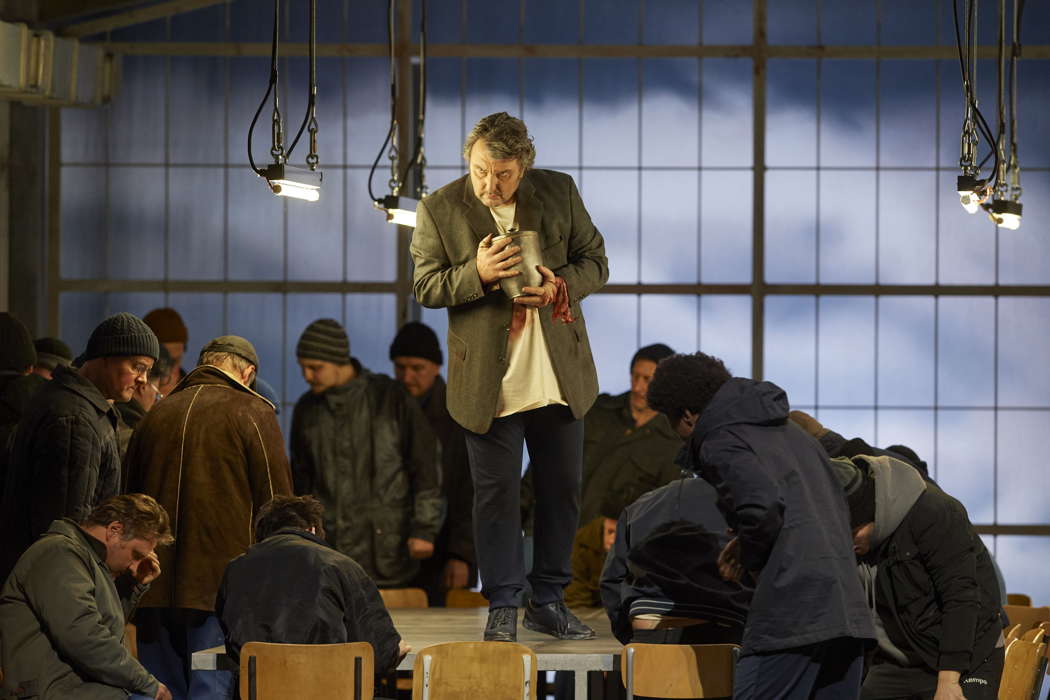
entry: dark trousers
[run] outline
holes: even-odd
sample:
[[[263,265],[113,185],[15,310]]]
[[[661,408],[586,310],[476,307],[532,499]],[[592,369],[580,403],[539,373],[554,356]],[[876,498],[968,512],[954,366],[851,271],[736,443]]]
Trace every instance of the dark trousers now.
[[[859,697],[863,667],[863,641],[853,638],[843,637],[796,648],[769,653],[743,655],[737,663],[733,700],[855,700]]]
[[[135,615],[139,662],[169,689],[176,700],[225,700],[231,697],[236,680],[232,671],[192,671],[191,666],[192,652],[225,644],[225,639],[215,613],[185,609],[140,608]]]
[[[558,404],[495,419],[486,434],[466,433],[466,443],[474,486],[474,522],[476,551],[483,592],[491,607],[519,607],[526,580],[523,551],[520,506],[520,491],[523,445],[527,445],[533,473],[535,496],[534,557],[529,580],[534,602],[544,604],[560,600],[571,576],[570,554],[578,521],[582,459],[583,422],[574,419],[569,408]]]
[[[925,667],[902,667],[883,658],[877,658],[865,678],[861,695],[862,700],[928,700],[934,698],[937,685],[937,672]],[[1004,648],[998,648],[972,671],[961,674],[960,685],[967,700],[997,700],[1004,661]]]

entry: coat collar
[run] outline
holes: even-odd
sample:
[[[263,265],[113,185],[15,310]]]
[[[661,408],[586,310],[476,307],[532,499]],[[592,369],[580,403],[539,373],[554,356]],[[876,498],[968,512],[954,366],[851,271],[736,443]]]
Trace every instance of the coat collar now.
[[[173,395],[189,387],[200,385],[214,385],[225,386],[254,396],[264,401],[273,408],[273,404],[260,394],[242,384],[230,374],[218,367],[210,365],[200,365],[187,374],[176,386],[169,395]]]
[[[82,397],[96,408],[102,414],[111,413],[115,420],[114,409],[93,383],[73,369],[63,366],[59,366],[54,369],[52,382]]]
[[[544,206],[542,200],[535,196],[535,187],[528,171],[523,178],[516,193],[516,207],[515,214],[520,230],[540,231]],[[480,201],[474,194],[469,174],[462,177],[462,191],[461,204],[465,208],[467,220],[477,243],[487,235],[495,232],[495,222],[489,208]]]

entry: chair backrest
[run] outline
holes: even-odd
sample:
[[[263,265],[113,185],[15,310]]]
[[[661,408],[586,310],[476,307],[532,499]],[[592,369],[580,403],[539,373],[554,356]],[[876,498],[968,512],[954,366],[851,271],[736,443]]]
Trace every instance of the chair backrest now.
[[[1006,651],[1006,658],[998,695],[998,700],[1029,700],[1032,696],[1036,685],[1037,677],[1042,671],[1042,659],[1046,653],[1046,643],[1037,644],[1018,639],[1010,643]]]
[[[1018,623],[1009,627],[1004,634],[1005,638],[1005,644],[1007,645],[1015,639],[1020,638],[1022,631],[1022,625]]]
[[[328,700],[372,700],[374,696],[374,651],[368,642],[336,644],[280,644],[257,642],[250,642],[244,645],[240,653],[240,697],[244,700],[286,700],[290,698],[324,698]]]
[[[1007,593],[1007,604],[1011,605],[1026,606],[1031,606],[1032,604],[1031,597],[1025,594],[1013,593]]]
[[[1029,642],[1040,643],[1044,641],[1045,633],[1041,627],[1035,627],[1028,630],[1023,633],[1020,638],[1024,641]]]
[[[138,659],[137,652],[137,629],[135,625],[127,622],[124,629],[124,636],[123,643],[125,647],[129,652],[133,658]]]
[[[462,608],[487,607],[489,603],[487,599],[479,592],[467,589],[459,588],[449,589],[446,595],[445,605],[449,608]]]
[[[383,600],[385,607],[389,609],[402,608],[425,608],[429,607],[428,599],[425,591],[421,588],[393,588],[389,589],[378,589]]]
[[[412,700],[462,700],[466,698],[481,698],[485,700],[536,700],[537,660],[533,650],[520,644],[503,642],[450,642],[425,647],[417,653],[413,669]]]
[[[1004,609],[1011,625],[1016,624],[1022,624],[1022,632],[1036,626],[1041,622],[1046,621],[1050,621],[1050,607],[1035,607],[1011,605],[1005,605]]]
[[[730,644],[690,645],[628,644],[621,653],[621,675],[629,700],[633,700],[635,694],[663,698],[707,698],[729,696],[733,694],[735,662],[739,652],[739,646]]]

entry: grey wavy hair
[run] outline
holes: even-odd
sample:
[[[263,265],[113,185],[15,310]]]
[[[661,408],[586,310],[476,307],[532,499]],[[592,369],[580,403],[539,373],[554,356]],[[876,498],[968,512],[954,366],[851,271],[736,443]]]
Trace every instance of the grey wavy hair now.
[[[504,112],[499,112],[484,117],[476,123],[466,138],[463,148],[463,157],[469,160],[471,150],[476,141],[482,140],[486,142],[491,157],[498,160],[514,158],[518,159],[524,170],[531,168],[535,160],[535,149],[532,138],[528,133],[527,127],[523,121]]]

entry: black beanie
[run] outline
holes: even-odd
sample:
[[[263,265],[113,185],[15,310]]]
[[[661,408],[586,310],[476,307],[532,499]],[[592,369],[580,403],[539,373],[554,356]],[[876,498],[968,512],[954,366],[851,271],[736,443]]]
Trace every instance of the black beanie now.
[[[313,322],[303,331],[296,348],[296,356],[300,359],[312,359],[330,362],[337,364],[347,364],[351,363],[349,340],[343,327],[333,319],[320,319]]]
[[[832,458],[831,463],[845,493],[850,515],[850,527],[853,529],[875,520],[875,482],[867,469],[846,458]]]
[[[665,358],[675,354],[673,349],[666,345],[661,343],[657,343],[642,347],[635,353],[630,362],[629,369],[633,369],[636,362],[641,359],[649,360],[657,364]]]
[[[34,347],[32,336],[22,322],[8,312],[1,312],[0,317],[0,371],[13,371],[21,373],[37,362],[37,353]]]
[[[37,338],[34,342],[38,358],[37,365],[46,369],[51,370],[58,366],[69,366],[73,359],[73,353],[67,344],[60,339],[52,337]]]
[[[88,341],[86,349],[76,360],[77,367],[92,359],[110,356],[146,356],[156,361],[159,356],[159,341],[149,326],[136,316],[126,312],[120,312],[106,319],[95,328]]]
[[[443,355],[436,334],[431,328],[420,322],[413,321],[404,324],[395,337],[389,349],[389,357],[391,361],[398,357],[416,357],[429,360],[440,366],[443,362]]]

